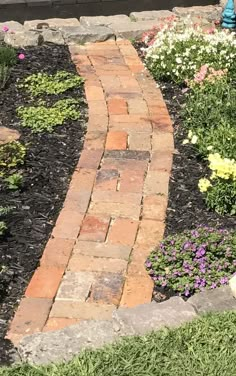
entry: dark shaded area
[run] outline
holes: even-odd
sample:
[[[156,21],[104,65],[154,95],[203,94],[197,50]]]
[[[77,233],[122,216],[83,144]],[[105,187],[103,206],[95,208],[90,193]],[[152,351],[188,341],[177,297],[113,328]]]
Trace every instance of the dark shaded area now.
[[[67,47],[52,45],[47,45],[39,47],[24,49],[25,60],[19,62],[13,70],[6,89],[0,93],[0,123],[5,126],[16,129],[21,133],[21,142],[27,146],[26,164],[19,169],[23,175],[24,183],[22,191],[8,191],[4,185],[0,185],[0,205],[6,206],[10,205],[16,208],[6,218],[8,233],[4,238],[0,238],[0,266],[4,266],[4,270],[0,273],[0,363],[9,363],[8,354],[9,342],[1,340],[5,335],[8,323],[37,265],[63,203],[74,168],[78,161],[83,144],[83,139],[85,131],[86,113],[86,106],[83,88],[71,90],[57,96],[48,97],[44,95],[43,97],[49,104],[69,96],[81,100],[81,119],[77,121],[67,121],[65,125],[56,127],[54,133],[34,134],[27,129],[20,127],[19,122],[15,114],[15,109],[21,105],[25,105],[30,102],[35,103],[36,99],[31,99],[24,90],[17,87],[17,81],[30,74],[42,71],[52,73],[61,70],[76,72]]]
[[[128,14],[134,11],[159,10],[171,9],[176,6],[182,7],[218,4],[218,0],[157,0],[141,0],[143,1],[132,0],[55,0],[0,0],[0,23],[10,19],[21,22],[34,19],[61,18],[65,18],[85,16],[96,16],[103,15],[105,16],[119,14]]]

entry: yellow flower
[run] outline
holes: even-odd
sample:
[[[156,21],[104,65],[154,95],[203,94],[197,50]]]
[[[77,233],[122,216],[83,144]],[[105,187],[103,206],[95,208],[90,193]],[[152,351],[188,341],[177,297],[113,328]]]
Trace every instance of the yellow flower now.
[[[190,129],[188,133],[188,138],[191,139],[193,135],[192,131]]]
[[[236,180],[236,163],[234,159],[222,158],[219,153],[215,153],[209,155],[208,159],[210,163],[209,168],[213,171],[214,175],[214,177],[218,177],[226,180],[231,179]]]
[[[196,144],[198,139],[199,138],[195,135],[194,134],[191,140],[191,143],[194,144]]]
[[[184,145],[189,143],[189,140],[188,139],[184,139],[182,143]]]
[[[200,178],[198,185],[200,192],[202,192],[202,193],[207,191],[209,187],[213,186],[212,185],[210,181],[206,178],[202,178],[201,180]]]

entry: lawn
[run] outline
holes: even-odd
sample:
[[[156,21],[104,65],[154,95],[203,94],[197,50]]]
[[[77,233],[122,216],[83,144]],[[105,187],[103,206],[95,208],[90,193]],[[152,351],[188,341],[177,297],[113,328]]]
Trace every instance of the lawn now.
[[[165,329],[142,337],[129,337],[122,340],[120,342],[95,351],[85,351],[68,363],[64,364],[53,365],[38,367],[40,366],[22,365],[0,369],[0,376],[114,376],[217,376],[232,376],[236,374],[236,312],[226,312],[228,313],[214,314],[201,317],[179,328],[170,330]]]

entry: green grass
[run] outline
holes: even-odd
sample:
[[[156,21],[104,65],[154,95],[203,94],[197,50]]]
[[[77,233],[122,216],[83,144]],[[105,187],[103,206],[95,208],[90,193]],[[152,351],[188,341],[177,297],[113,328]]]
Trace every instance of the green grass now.
[[[164,330],[140,337],[132,337],[121,340],[118,344],[112,345],[96,351],[86,351],[72,361],[66,364],[52,365],[45,367],[34,367],[29,365],[17,366],[10,368],[0,369],[0,376],[114,376],[225,376],[236,376],[236,312],[228,312],[226,313],[208,315],[194,321],[177,329],[171,330]]]

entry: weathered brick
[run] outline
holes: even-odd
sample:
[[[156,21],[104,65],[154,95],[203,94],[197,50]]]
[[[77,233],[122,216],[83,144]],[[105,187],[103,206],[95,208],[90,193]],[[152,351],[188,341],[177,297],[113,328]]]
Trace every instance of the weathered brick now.
[[[92,285],[96,279],[95,273],[85,272],[73,272],[67,271],[63,278],[55,300],[70,300],[84,302],[86,301],[89,295]]]
[[[120,244],[124,245],[131,246],[133,245],[135,240],[139,224],[139,222],[137,221],[127,219],[123,218],[116,218],[110,227],[108,235],[108,242],[114,244]]]
[[[97,241],[101,242],[105,241],[109,226],[110,221],[110,217],[85,215],[86,216],[82,224],[82,227],[79,236],[79,240]]]
[[[148,151],[144,151],[126,150],[113,150],[109,151],[106,151],[104,157],[107,158],[123,159],[138,160],[149,160],[150,156],[150,152]]]
[[[27,335],[42,331],[49,314],[50,309],[52,304],[52,299],[30,298],[23,298],[20,303],[12,322],[10,326],[10,334],[22,334]]]
[[[120,304],[120,306],[129,307],[133,307],[141,304],[150,303],[152,298],[153,287],[153,283],[150,277],[149,276],[145,277],[139,277],[128,275],[126,279],[122,296]]]
[[[129,123],[121,122],[117,122],[111,121],[110,124],[110,129],[113,131],[124,131],[130,134],[135,133],[137,133],[151,135],[152,131],[152,128],[151,123],[145,122],[140,122],[134,123],[136,122],[127,122]]]
[[[140,207],[141,206],[132,204],[125,203],[125,204],[121,203],[117,203],[97,202],[91,202],[89,210],[89,214],[96,215],[101,214],[106,215],[106,213],[110,213],[108,214],[115,217],[119,216],[120,217],[135,219],[139,219],[140,213]]]
[[[146,219],[152,219],[162,221],[164,221],[166,216],[167,202],[168,198],[162,195],[148,195],[150,196],[145,196],[143,200],[143,206],[142,217]]]
[[[138,160],[124,159],[108,158],[104,157],[102,166],[104,170],[107,169],[112,169],[122,171],[133,171],[136,173],[143,173],[147,170],[148,162],[147,160]]]
[[[158,171],[156,170],[170,172],[172,168],[172,163],[173,157],[171,152],[165,151],[167,152],[161,151],[155,151],[152,153],[152,157],[149,170],[152,171]]]
[[[83,214],[82,214],[76,210],[68,210],[65,208],[63,208],[60,213],[55,226],[52,233],[52,237],[55,237],[69,239],[76,239],[79,233],[83,218]]]
[[[127,262],[123,260],[119,259],[106,258],[104,262],[104,258],[94,257],[87,256],[74,254],[71,258],[68,266],[68,270],[75,272],[81,271],[96,272],[107,272],[122,273],[126,270],[127,264]]]
[[[90,201],[91,193],[90,191],[77,191],[70,189],[67,194],[63,205],[66,210],[76,210],[80,212],[81,214],[86,212]]]
[[[124,281],[124,277],[120,274],[114,273],[103,273],[97,277],[97,280],[93,283],[90,296],[87,302],[92,302],[102,304],[113,304],[117,306],[120,301],[123,288]]]
[[[32,278],[25,293],[25,296],[31,298],[44,298],[53,299],[55,296],[57,291],[64,272],[64,268],[48,267],[40,266],[34,273]]]
[[[168,110],[166,114],[165,112],[165,109],[161,109],[160,113],[157,115],[149,117],[152,123],[153,129],[158,131],[159,132],[168,132],[173,133],[173,129],[172,122],[168,113]]]
[[[108,109],[109,115],[115,115],[126,114],[128,113],[127,108],[127,104],[125,100],[120,98],[111,98],[109,99],[108,100]]]
[[[107,136],[105,148],[107,150],[126,150],[127,146],[128,135],[126,132],[122,131],[111,131],[107,133]]]
[[[88,132],[87,132],[84,144],[84,149],[93,150],[97,150],[95,149],[102,150],[103,150],[105,146],[106,136],[106,132],[96,131],[90,131]]]
[[[44,250],[43,255],[40,261],[40,265],[46,267],[54,267],[65,268],[68,263],[75,241],[70,239],[54,238],[50,238]]]
[[[147,175],[145,179],[144,189],[144,193],[147,195],[158,194],[162,194],[166,196],[168,196],[169,181],[169,173],[165,171],[148,171]]]
[[[95,185],[93,193],[94,192],[96,192],[96,190],[107,191],[116,191],[117,186],[118,182],[119,174],[117,170],[118,169],[105,169],[103,168],[98,171]]]
[[[112,313],[116,307],[113,305],[108,305],[96,303],[86,303],[88,302],[82,303],[83,302],[65,301],[61,300],[55,302],[50,313],[50,317],[65,318],[72,318],[84,320],[112,320]]]
[[[104,93],[102,87],[95,86],[89,85],[89,86],[85,84],[85,91],[86,97],[88,101],[104,101]]]
[[[78,240],[74,248],[74,256],[76,256],[80,254],[90,256],[105,258],[110,258],[128,260],[131,251],[131,247],[120,245],[122,244],[114,244],[104,243],[85,241],[80,241]],[[104,262],[106,262],[105,259]]]
[[[83,150],[80,156],[80,158],[76,168],[95,169],[96,169],[99,167],[103,153],[103,152],[102,148],[101,150]]]
[[[151,150],[151,135],[143,133],[138,133],[134,132],[136,133],[130,133],[129,136],[129,148],[130,150],[147,151]]]
[[[173,135],[170,133],[154,133],[152,137],[152,147],[153,151],[164,152],[169,151],[173,152],[174,150],[174,144]]]
[[[114,191],[109,191],[103,190],[105,191],[99,190],[97,190],[93,192],[92,199],[93,202],[99,202],[120,203],[126,203],[140,205],[141,203],[142,198],[142,194],[140,193],[129,193],[117,191],[113,192]]]
[[[139,99],[135,98],[137,99],[129,99],[128,102],[128,108],[129,114],[141,114],[144,116],[148,116],[148,108],[146,103],[143,99]]]
[[[74,172],[69,188],[69,192],[71,190],[78,192],[79,191],[92,191],[96,175],[96,171],[95,169],[91,169],[79,168],[79,170]]]
[[[139,246],[151,246],[155,247],[160,241],[163,237],[165,227],[164,222],[158,221],[157,220],[143,219],[141,222],[136,240],[136,245]]]
[[[96,132],[94,131],[106,132],[108,127],[108,116],[104,114],[105,115],[91,115],[90,113],[87,127],[87,132]]]
[[[56,318],[52,317],[54,318],[49,318],[46,323],[46,324],[43,329],[43,332],[54,331],[62,329],[68,326],[74,325],[78,323],[79,323],[80,320],[79,319],[65,318]]]
[[[132,173],[129,171],[121,171],[120,176],[120,183],[119,188],[121,192],[125,192],[140,193],[143,191],[144,179],[144,172],[142,171],[133,171]]]
[[[107,106],[105,100],[101,100],[97,101],[90,101],[88,102],[89,110],[89,116],[92,115],[106,115],[107,113]]]

